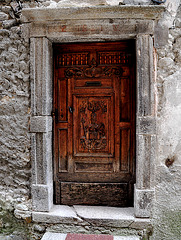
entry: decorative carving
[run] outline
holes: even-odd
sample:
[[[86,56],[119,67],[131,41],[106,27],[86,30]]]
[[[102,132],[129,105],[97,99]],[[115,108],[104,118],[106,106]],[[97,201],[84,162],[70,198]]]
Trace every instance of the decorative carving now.
[[[105,134],[105,127],[104,123],[100,122],[98,122],[96,112],[101,111],[102,115],[103,114],[108,111],[107,110],[107,106],[104,101],[84,101],[80,107],[81,120],[81,124],[83,129],[83,133],[84,135],[80,138],[80,142],[83,148],[86,149],[94,151],[98,150],[105,149],[107,145],[107,142]],[[89,123],[85,120],[87,115],[86,111],[90,111],[91,112],[91,116],[90,123]]]
[[[81,53],[65,53],[57,56],[57,64],[59,67],[64,66],[82,65],[87,65],[88,63],[89,58],[89,54],[88,52],[85,52]]]
[[[120,75],[121,77],[123,73],[123,69],[119,67],[105,67],[104,69],[104,73],[105,75],[111,77],[109,76],[115,75],[120,77]]]
[[[96,62],[94,58],[91,61],[91,63],[87,69],[87,67],[81,68],[76,67],[72,68],[69,68],[65,70],[65,76],[69,78],[72,77],[81,77],[94,78],[98,78],[102,76],[109,76],[115,75],[120,77],[122,75],[123,71],[124,70],[120,67],[98,67]]]
[[[102,65],[106,65],[119,64],[128,64],[129,62],[129,55],[122,52],[99,52],[98,57],[98,63]]]
[[[85,77],[92,78],[97,78],[101,76],[102,74],[102,68],[98,67],[97,68],[97,64],[94,58],[93,58],[89,67],[88,68],[84,68],[84,73]]]
[[[70,78],[74,76],[77,77],[81,77],[83,74],[82,70],[78,68],[69,68],[65,70],[65,77]]]

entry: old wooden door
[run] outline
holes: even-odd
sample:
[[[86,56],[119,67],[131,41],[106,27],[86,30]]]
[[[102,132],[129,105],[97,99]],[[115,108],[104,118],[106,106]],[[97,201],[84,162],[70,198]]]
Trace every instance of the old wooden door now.
[[[54,168],[55,204],[80,204],[118,206],[128,206],[132,205],[133,195],[133,185],[135,181],[135,99],[134,41],[124,41],[122,42],[66,44],[54,45],[54,108],[53,112],[54,120]]]

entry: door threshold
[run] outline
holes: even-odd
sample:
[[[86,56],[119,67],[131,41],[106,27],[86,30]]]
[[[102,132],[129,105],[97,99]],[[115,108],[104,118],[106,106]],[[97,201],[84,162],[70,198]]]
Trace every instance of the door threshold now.
[[[151,225],[151,222],[149,218],[136,218],[134,215],[134,207],[124,208],[113,207],[101,206],[86,206],[76,205],[72,206],[62,205],[53,205],[52,209],[48,212],[32,212],[32,218],[34,222],[38,222],[56,224],[60,223],[75,224],[86,224],[86,223],[98,226],[106,226],[124,228],[128,227],[134,229],[144,229]]]

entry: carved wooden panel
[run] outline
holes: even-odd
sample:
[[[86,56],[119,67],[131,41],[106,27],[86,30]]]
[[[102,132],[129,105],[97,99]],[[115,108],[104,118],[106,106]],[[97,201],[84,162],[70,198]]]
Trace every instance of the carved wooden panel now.
[[[129,62],[129,55],[124,52],[117,52],[113,51],[115,52],[99,52],[98,54],[99,64],[101,65],[105,65],[122,64],[128,64]]]
[[[64,66],[82,65],[87,65],[88,63],[89,57],[89,53],[87,52],[80,53],[80,52],[78,53],[65,53],[61,55],[58,55],[57,58],[57,64],[59,67]]]
[[[79,95],[74,97],[74,107],[75,111],[74,118],[74,156],[84,156],[88,153],[88,156],[101,155],[109,154],[109,156],[112,156],[113,146],[111,146],[111,138],[112,140],[112,145],[114,141],[113,138],[114,134],[113,123],[113,96],[81,96]]]
[[[66,129],[59,129],[58,132],[58,144],[59,150],[58,148],[59,152],[58,150],[59,156],[59,172],[63,171],[67,171],[68,157],[68,130]]]
[[[131,206],[133,193],[133,187],[135,180],[135,99],[134,54],[134,41],[123,41],[123,42],[67,44],[58,45],[54,47],[54,105],[53,109],[54,123],[54,168],[55,204],[79,204],[121,206]]]

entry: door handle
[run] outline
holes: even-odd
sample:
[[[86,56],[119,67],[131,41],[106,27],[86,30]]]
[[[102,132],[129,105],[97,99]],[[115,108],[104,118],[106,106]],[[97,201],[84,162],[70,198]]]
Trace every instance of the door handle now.
[[[69,112],[72,113],[73,113],[74,110],[72,106],[71,108],[69,105]]]

